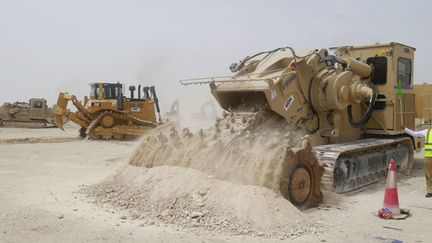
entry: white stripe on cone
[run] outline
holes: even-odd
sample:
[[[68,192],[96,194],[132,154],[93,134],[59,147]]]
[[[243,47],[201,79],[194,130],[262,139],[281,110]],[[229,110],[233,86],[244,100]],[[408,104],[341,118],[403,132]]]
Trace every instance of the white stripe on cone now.
[[[396,177],[396,172],[392,171],[389,171],[387,180],[387,184],[388,188],[395,188],[397,187],[396,183],[397,183],[395,179]]]

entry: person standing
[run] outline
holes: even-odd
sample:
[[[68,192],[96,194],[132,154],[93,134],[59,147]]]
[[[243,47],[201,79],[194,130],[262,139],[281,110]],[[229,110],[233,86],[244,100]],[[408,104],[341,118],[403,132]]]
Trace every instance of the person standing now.
[[[424,169],[426,184],[426,188],[427,192],[425,196],[425,197],[429,198],[432,197],[432,129],[427,129],[419,131],[414,131],[404,126],[402,126],[404,132],[414,137],[422,136],[425,140],[424,153]]]

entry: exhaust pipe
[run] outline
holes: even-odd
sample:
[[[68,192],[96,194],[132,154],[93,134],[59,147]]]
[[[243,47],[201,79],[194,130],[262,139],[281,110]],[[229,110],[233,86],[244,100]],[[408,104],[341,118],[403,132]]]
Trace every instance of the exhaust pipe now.
[[[150,99],[149,89],[150,88],[146,86],[146,87],[143,88],[144,94],[144,99]]]
[[[160,108],[159,106],[158,99],[156,94],[155,87],[153,86],[150,87],[150,92],[153,98],[154,104],[155,102],[156,110],[157,111],[159,118],[160,123],[161,121]]]
[[[134,99],[134,92],[136,88],[134,87],[136,86],[129,86],[129,88],[131,99]]]

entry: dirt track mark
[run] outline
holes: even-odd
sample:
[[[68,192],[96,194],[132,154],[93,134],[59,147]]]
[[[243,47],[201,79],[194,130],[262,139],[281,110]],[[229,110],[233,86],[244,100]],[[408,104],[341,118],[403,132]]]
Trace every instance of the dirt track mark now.
[[[81,140],[81,138],[77,137],[54,137],[56,138],[50,137],[43,137],[41,138],[18,138],[4,139],[0,139],[0,144],[25,144],[44,143],[53,143],[68,142]]]

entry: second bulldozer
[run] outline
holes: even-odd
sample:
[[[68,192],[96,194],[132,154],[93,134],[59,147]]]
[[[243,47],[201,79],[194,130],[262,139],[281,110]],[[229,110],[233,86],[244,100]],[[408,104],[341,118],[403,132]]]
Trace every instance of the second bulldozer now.
[[[38,128],[55,127],[54,108],[47,106],[47,100],[40,98],[31,98],[28,103],[26,102],[17,102],[11,103],[5,102],[0,108],[0,127],[15,127]],[[65,119],[62,123],[67,121]]]
[[[148,87],[144,87],[138,86],[137,95],[135,98],[136,86],[129,86],[130,96],[129,98],[124,95],[124,85],[120,83],[108,83],[99,82],[95,83],[91,83],[91,92],[89,97],[85,97],[83,104],[73,95],[62,92],[59,95],[55,112],[56,116],[56,123],[59,128],[63,129],[63,117],[67,117],[72,121],[80,126],[80,136],[95,139],[120,139],[136,137],[141,135],[150,129],[157,127],[161,122],[158,100],[154,86]],[[66,108],[69,101],[71,101],[78,111],[72,112],[68,111]],[[158,112],[159,118],[156,117]]]

